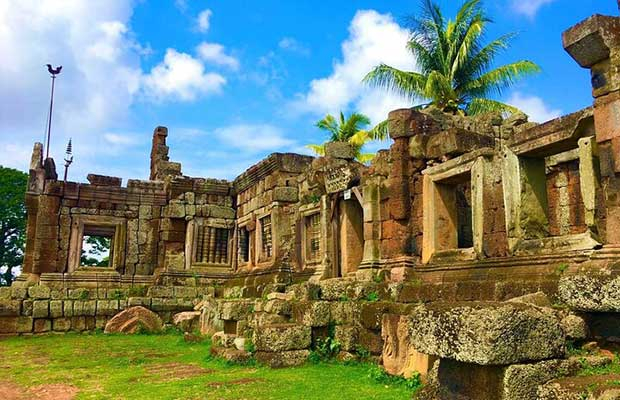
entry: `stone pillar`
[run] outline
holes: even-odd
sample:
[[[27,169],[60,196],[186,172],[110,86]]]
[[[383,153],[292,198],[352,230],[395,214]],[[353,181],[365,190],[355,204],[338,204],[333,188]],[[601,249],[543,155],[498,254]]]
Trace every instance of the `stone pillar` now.
[[[381,199],[379,182],[369,181],[364,184],[363,189],[363,209],[364,225],[363,229],[364,235],[363,259],[360,265],[360,270],[365,269],[373,269],[379,266],[381,255],[380,249],[381,235],[381,226],[380,203]]]
[[[387,215],[382,216],[390,234],[389,242],[385,246],[390,249],[388,256],[392,258],[403,256],[419,255],[419,249],[415,249],[415,241],[411,234],[412,198],[412,174],[413,168],[410,152],[410,140],[415,137],[422,138],[440,131],[432,117],[412,109],[399,109],[389,113],[389,133],[394,142],[390,149],[390,155],[392,162],[388,178],[385,183],[388,198]]]
[[[150,158],[150,180],[156,180],[157,176],[158,168],[159,161],[169,161],[168,153],[170,148],[166,144],[166,139],[168,135],[168,129],[162,126],[158,126],[153,133],[152,144],[152,148]]]
[[[590,69],[591,74],[592,92],[594,99],[594,116],[601,175],[603,182],[606,209],[607,213],[606,224],[606,243],[620,244],[620,175],[620,18],[600,15],[594,15],[569,29],[563,33],[563,44],[565,49],[581,67]]]

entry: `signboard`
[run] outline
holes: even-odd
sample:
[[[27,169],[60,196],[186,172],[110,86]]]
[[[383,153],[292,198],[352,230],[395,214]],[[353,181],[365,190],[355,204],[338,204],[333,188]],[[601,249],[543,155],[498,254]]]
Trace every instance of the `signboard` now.
[[[328,194],[335,193],[343,191],[347,189],[351,180],[352,174],[351,170],[346,167],[341,167],[326,171],[325,176],[325,184],[326,190]]]
[[[351,189],[348,189],[344,191],[344,200],[350,200],[351,198]]]

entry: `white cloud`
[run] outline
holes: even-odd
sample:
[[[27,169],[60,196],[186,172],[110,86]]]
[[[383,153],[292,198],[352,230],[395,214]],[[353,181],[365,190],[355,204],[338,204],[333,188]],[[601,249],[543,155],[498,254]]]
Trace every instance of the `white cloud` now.
[[[125,119],[139,89],[141,76],[139,46],[128,28],[133,9],[133,3],[122,0],[111,0],[104,2],[66,1],[61,7],[56,0],[25,0],[12,2],[0,1],[0,52],[8,62],[0,63],[0,133],[0,147],[4,148],[18,139],[25,142],[28,155],[34,140],[42,141],[49,98],[50,79],[43,64],[63,65],[63,69],[56,82],[51,149],[54,154],[64,154],[64,148],[69,138],[87,137],[100,132],[103,126]],[[27,160],[15,162],[14,166],[22,168],[27,164]]]
[[[275,126],[267,124],[236,124],[216,129],[214,132],[218,140],[227,145],[243,151],[247,153],[255,153],[267,151],[275,151],[283,148],[292,146],[295,142],[293,140],[286,138],[282,130]]]
[[[518,13],[525,15],[530,18],[534,17],[542,6],[552,3],[555,0],[512,0],[512,8]]]
[[[201,42],[198,46],[196,50],[198,55],[202,60],[214,63],[215,64],[225,66],[230,68],[233,70],[239,70],[239,60],[236,58],[225,53],[225,50],[223,45],[215,43]]]
[[[199,13],[199,14],[197,18],[197,27],[198,31],[204,33],[208,31],[210,27],[210,19],[212,15],[212,11],[210,9],[206,9]]]
[[[296,53],[305,56],[310,56],[310,50],[296,39],[291,37],[283,37],[278,44],[281,49]]]
[[[70,178],[81,180],[90,172],[136,177],[145,177],[148,173],[146,164],[136,164],[133,159],[148,155],[149,133],[126,135],[113,132],[125,129],[130,120],[133,104],[145,94],[144,100],[188,100],[220,91],[225,82],[223,75],[207,72],[201,59],[169,49],[160,64],[148,72],[141,69],[141,58],[149,53],[150,49],[138,42],[130,28],[132,15],[137,2],[124,0],[88,1],[66,0],[60,7],[57,0],[0,1],[0,52],[7,61],[0,64],[0,148],[7,149],[2,160],[2,165],[27,170],[33,141],[43,141],[47,110],[49,106],[50,79],[44,64],[63,65],[63,69],[56,82],[51,146],[50,150],[60,171],[67,141],[73,137],[75,161],[70,170]]]
[[[197,59],[185,53],[180,53],[173,49],[167,49],[164,59],[160,64],[154,67],[148,75],[144,77],[144,81],[145,91],[148,96],[158,100],[166,99],[171,97],[183,101],[191,101],[201,96],[215,93],[219,93],[226,82],[225,78],[219,74],[205,71],[204,65]]]
[[[528,115],[530,121],[542,123],[558,117],[562,115],[562,110],[558,109],[554,109],[547,105],[540,97],[523,95],[521,92],[515,92],[505,103],[515,106]]]
[[[103,137],[109,144],[114,145],[131,145],[136,143],[136,139],[133,137],[127,135],[123,135],[114,133],[104,133]]]
[[[409,38],[409,32],[395,22],[391,15],[379,13],[373,10],[357,11],[349,27],[349,36],[342,44],[342,59],[335,62],[332,73],[327,77],[311,81],[308,93],[299,95],[293,106],[296,110],[321,114],[328,112],[335,113],[341,110],[350,109],[365,113],[376,123],[384,120],[392,109],[407,106],[411,106],[410,102],[384,90],[370,88],[361,82],[363,78],[371,69],[379,64],[384,63],[403,70],[415,70],[416,66],[412,56],[406,48],[406,44]]]

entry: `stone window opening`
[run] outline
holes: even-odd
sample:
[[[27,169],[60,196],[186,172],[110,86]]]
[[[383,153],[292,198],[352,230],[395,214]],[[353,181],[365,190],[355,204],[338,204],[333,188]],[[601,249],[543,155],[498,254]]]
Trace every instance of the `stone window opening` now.
[[[111,267],[111,260],[113,256],[113,244],[115,233],[115,227],[101,226],[85,225],[82,237],[82,241],[80,255],[80,266],[89,268],[92,267],[100,267],[107,268]]]
[[[260,243],[259,248],[260,250],[259,261],[266,261],[272,257],[273,253],[272,221],[270,215],[268,215],[259,219],[260,235]]]
[[[505,192],[508,229],[508,242],[510,250],[515,254],[530,254],[535,251],[540,252],[587,250],[599,247],[598,229],[596,223],[597,189],[600,185],[599,179],[596,143],[592,136],[572,138],[569,144],[556,147],[550,146],[538,152],[533,150],[523,151],[518,148],[504,151],[504,176],[515,176],[514,180],[504,187]]]
[[[438,238],[438,250],[465,249],[473,247],[472,207],[471,204],[471,172],[467,172],[436,183],[437,198],[439,207],[436,211],[437,221],[436,226]]]
[[[483,256],[484,214],[484,200],[485,182],[490,179],[489,169],[490,157],[494,154],[492,149],[483,148],[429,168],[423,171],[424,180],[423,197],[423,238],[422,259],[423,263],[438,262],[471,261]]]
[[[122,274],[125,264],[126,226],[126,220],[120,217],[104,216],[76,215],[72,217],[68,259],[68,272],[74,272],[80,269],[87,269],[96,268],[100,270],[114,270]]]
[[[196,248],[194,262],[200,264],[211,264],[228,265],[230,262],[229,258],[230,238],[230,231],[228,228],[207,226],[198,226],[196,234]]]
[[[315,213],[304,217],[305,241],[305,259],[306,263],[316,263],[321,261],[321,226],[320,213]]]
[[[248,264],[251,260],[251,233],[246,226],[238,227],[238,259],[239,264]]]

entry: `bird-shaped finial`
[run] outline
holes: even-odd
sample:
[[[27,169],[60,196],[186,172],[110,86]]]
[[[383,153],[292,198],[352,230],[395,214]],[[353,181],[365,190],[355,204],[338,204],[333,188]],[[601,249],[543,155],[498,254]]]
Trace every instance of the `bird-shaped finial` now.
[[[46,64],[47,68],[49,73],[54,76],[60,73],[61,72],[62,66],[59,66],[54,69],[51,64]]]

